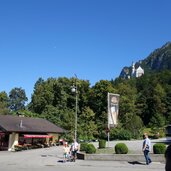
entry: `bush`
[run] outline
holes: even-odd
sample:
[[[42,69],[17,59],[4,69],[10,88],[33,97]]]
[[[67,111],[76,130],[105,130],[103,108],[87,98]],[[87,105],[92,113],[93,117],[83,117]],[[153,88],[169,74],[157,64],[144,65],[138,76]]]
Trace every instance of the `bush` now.
[[[95,153],[96,153],[96,149],[94,145],[92,144],[87,144],[86,151],[86,153],[90,154]]]
[[[86,152],[87,147],[88,143],[81,143],[80,146],[80,151],[85,151]]]
[[[126,130],[122,129],[124,130],[121,130],[119,136],[119,140],[130,140],[132,136],[131,135],[130,131]]]
[[[112,129],[110,133],[110,139],[113,140],[117,139],[120,140],[130,140],[132,137],[132,135],[130,131],[120,128],[122,129],[120,129],[114,128],[116,129]]]
[[[128,152],[128,146],[127,148],[126,144],[122,143],[119,143],[115,145],[115,153],[118,154],[127,154]]]
[[[166,150],[166,145],[162,143],[158,143],[153,145],[153,150],[154,154],[164,154]]]
[[[105,148],[106,146],[106,140],[99,140],[99,146],[100,150],[101,148]]]

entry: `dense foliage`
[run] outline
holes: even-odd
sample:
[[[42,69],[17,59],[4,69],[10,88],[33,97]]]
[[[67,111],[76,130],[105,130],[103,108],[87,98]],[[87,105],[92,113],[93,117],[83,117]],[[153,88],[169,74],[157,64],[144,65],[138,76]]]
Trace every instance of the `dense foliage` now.
[[[77,111],[78,117],[78,138],[83,140],[98,139],[106,139],[107,135],[106,131],[107,125],[107,92],[120,94],[119,115],[119,122],[118,126],[110,130],[110,139],[125,139],[138,138],[141,136],[141,132],[144,127],[149,127],[157,132],[163,127],[171,122],[171,71],[165,69],[164,71],[151,74],[146,74],[139,78],[123,79],[119,78],[110,81],[106,80],[101,80],[91,87],[89,81],[76,78],[68,78],[64,77],[56,78],[48,78],[46,81],[41,78],[35,83],[34,90],[31,98],[31,102],[27,105],[24,104],[27,100],[24,89],[20,88],[16,88],[12,89],[8,96],[6,92],[0,92],[0,114],[15,114],[19,113],[29,117],[38,117],[45,118],[57,125],[60,126],[69,131],[67,136],[69,140],[74,135],[76,98],[77,95],[78,101]],[[77,85],[77,94],[73,93],[71,90],[71,86],[76,83]]]

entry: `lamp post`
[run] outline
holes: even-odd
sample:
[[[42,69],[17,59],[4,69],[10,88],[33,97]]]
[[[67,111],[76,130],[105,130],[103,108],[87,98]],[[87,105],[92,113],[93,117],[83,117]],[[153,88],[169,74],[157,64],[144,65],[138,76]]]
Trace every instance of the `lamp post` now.
[[[75,124],[74,137],[76,141],[77,139],[77,117],[78,103],[78,99],[77,92],[78,94],[77,85],[77,76],[75,73],[75,82],[71,88],[71,90],[74,94],[75,92]]]

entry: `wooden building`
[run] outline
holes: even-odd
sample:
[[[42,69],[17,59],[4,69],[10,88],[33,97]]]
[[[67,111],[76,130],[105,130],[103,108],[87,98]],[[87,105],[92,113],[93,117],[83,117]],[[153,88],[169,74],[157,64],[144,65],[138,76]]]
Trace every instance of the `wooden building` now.
[[[6,115],[0,115],[0,150],[3,150],[14,151],[16,145],[21,145],[28,144],[32,145],[37,143],[41,144],[46,143],[47,145],[54,144],[59,139],[59,135],[65,132],[65,130],[46,120],[47,119],[37,118],[33,118],[20,116]]]

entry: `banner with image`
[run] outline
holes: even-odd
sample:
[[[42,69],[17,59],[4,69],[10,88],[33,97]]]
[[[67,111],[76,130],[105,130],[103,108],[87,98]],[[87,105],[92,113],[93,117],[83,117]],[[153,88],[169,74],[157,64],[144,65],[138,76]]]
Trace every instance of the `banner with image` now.
[[[115,127],[113,126],[117,125],[118,121],[119,107],[119,99],[120,95],[118,94],[116,94],[108,93],[108,128]]]

